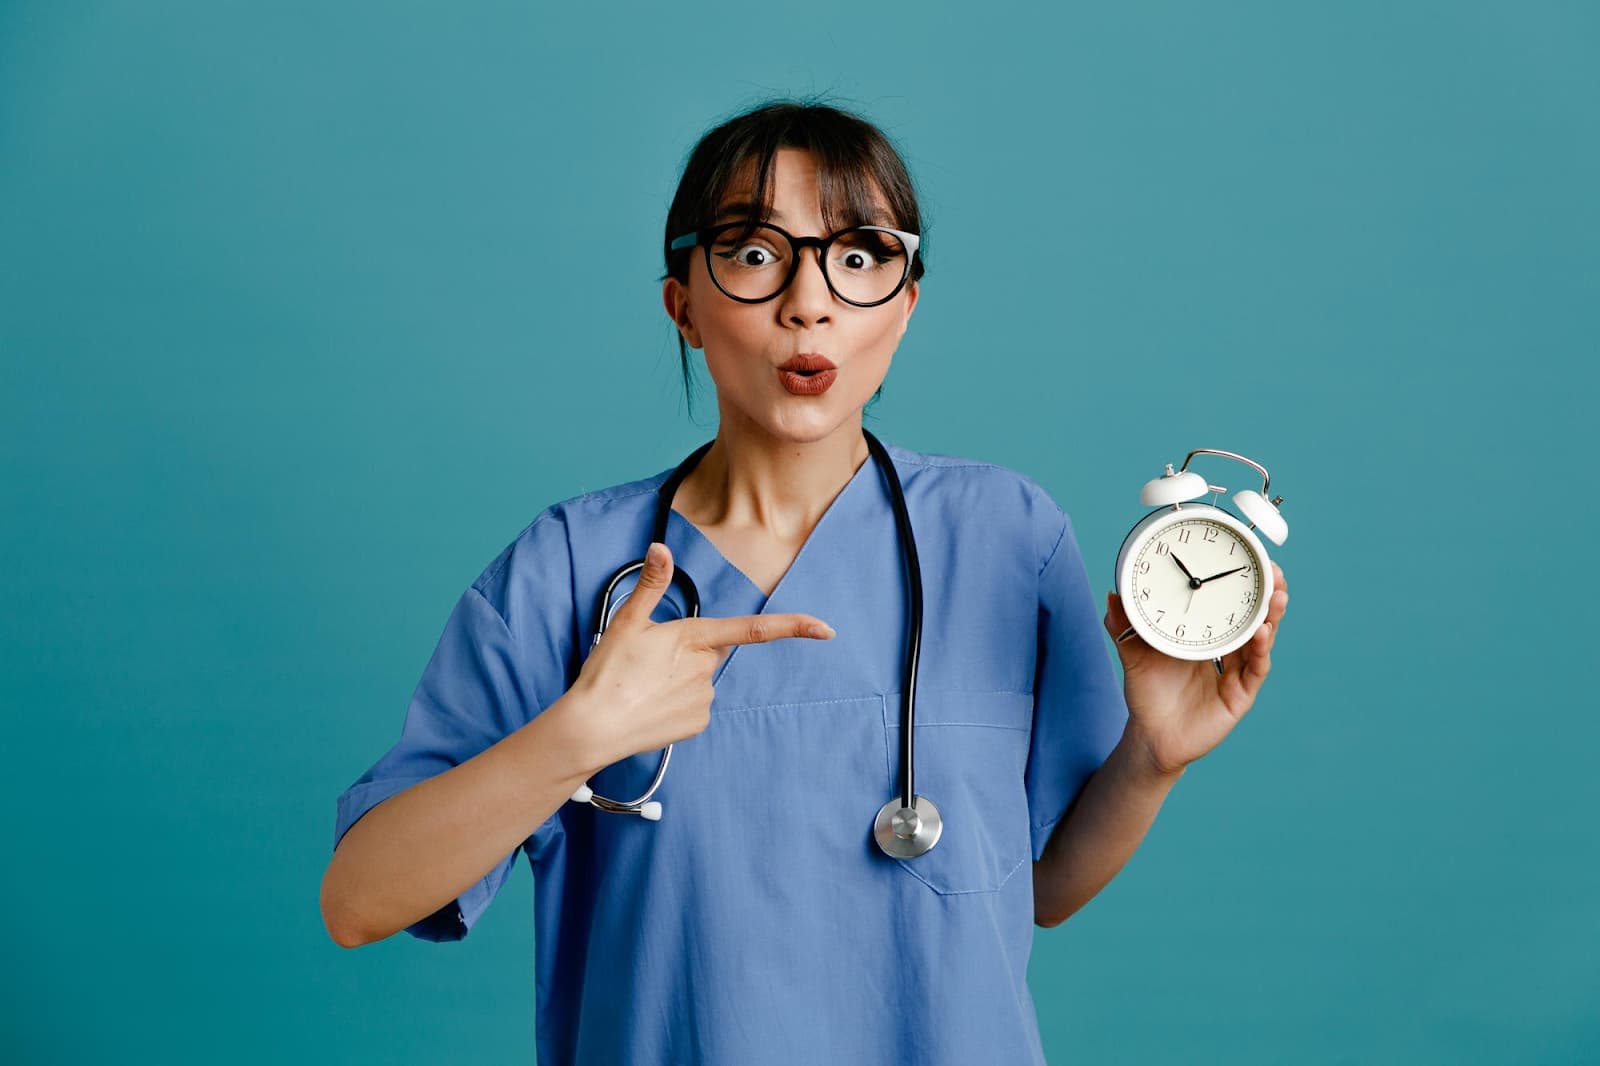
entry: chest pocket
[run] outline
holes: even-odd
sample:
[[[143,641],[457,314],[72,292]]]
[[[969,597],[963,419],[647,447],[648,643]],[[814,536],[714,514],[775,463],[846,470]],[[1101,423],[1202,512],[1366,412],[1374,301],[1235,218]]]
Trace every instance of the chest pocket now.
[[[893,860],[903,872],[939,894],[995,892],[1028,863],[1031,853],[1028,807],[1024,782],[1034,701],[1031,693],[1000,691],[963,691],[918,685],[915,712],[915,791],[937,805],[943,820],[942,836],[932,850],[914,858]],[[887,757],[884,773],[884,798],[899,794],[902,693],[895,692],[884,695],[883,720]]]

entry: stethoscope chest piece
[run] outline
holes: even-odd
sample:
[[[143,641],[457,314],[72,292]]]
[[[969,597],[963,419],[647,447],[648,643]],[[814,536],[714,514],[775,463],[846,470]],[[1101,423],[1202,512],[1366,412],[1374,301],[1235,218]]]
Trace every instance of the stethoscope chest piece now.
[[[912,858],[922,855],[934,847],[942,832],[942,818],[936,806],[924,796],[915,795],[913,808],[903,806],[901,796],[897,795],[881,806],[874,823],[874,836],[880,848],[887,854],[896,858]]]

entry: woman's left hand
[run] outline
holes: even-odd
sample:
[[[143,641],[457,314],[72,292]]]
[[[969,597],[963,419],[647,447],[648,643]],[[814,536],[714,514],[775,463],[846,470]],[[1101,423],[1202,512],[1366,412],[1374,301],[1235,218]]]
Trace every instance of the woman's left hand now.
[[[1116,645],[1124,670],[1125,695],[1130,711],[1129,733],[1143,746],[1155,771],[1173,775],[1212,750],[1247,713],[1270,669],[1270,654],[1289,600],[1283,570],[1274,562],[1275,588],[1265,622],[1245,645],[1222,658],[1223,672],[1218,674],[1211,660],[1191,661],[1174,658],[1156,651],[1136,633]],[[1117,593],[1108,593],[1108,609],[1103,623],[1114,640],[1130,627]]]

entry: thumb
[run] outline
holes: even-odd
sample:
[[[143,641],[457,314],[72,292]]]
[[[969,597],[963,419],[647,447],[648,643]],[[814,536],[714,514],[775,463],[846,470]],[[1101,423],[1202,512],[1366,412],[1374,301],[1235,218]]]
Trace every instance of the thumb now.
[[[644,567],[630,596],[617,610],[612,619],[611,626],[636,627],[647,622],[669,584],[674,570],[670,551],[664,543],[652,542],[646,552]]]

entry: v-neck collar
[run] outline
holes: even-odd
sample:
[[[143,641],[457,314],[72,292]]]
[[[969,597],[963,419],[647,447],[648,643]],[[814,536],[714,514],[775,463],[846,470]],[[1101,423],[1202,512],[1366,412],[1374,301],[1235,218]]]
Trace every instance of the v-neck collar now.
[[[681,530],[685,545],[692,547],[691,557],[682,561],[700,590],[703,612],[720,616],[761,615],[781,601],[786,590],[797,583],[796,572],[806,565],[816,543],[843,519],[842,514],[864,491],[859,484],[870,478],[883,479],[878,462],[870,453],[842,489],[836,495],[811,529],[792,562],[769,597],[751,578],[724,556],[714,543],[688,518],[673,508],[668,511],[668,528]],[[721,678],[743,645],[734,645],[714,676],[713,685]],[[714,574],[709,582],[697,575],[708,570]]]

